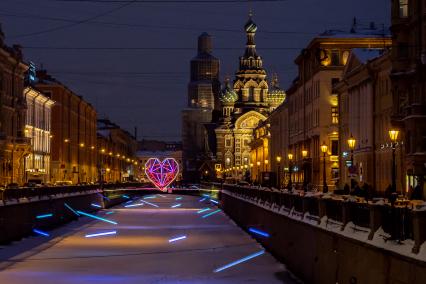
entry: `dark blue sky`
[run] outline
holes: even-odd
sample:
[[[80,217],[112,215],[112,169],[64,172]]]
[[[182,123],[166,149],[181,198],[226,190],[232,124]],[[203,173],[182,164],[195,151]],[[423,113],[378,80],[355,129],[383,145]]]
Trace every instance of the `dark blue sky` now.
[[[99,117],[107,117],[130,131],[137,125],[140,138],[153,138],[173,140],[180,140],[180,112],[186,102],[186,88],[189,78],[189,60],[196,54],[196,37],[205,31],[212,35],[215,49],[214,53],[221,61],[221,76],[233,75],[237,67],[238,57],[244,52],[245,36],[243,31],[250,5],[254,11],[254,20],[259,27],[256,38],[259,53],[263,58],[268,73],[277,72],[282,86],[286,88],[295,77],[296,69],[293,63],[294,58],[313,36],[327,29],[349,29],[353,17],[357,17],[361,23],[374,22],[387,25],[390,21],[390,0],[289,0],[281,2],[225,3],[134,3],[118,9],[124,3],[97,3],[67,2],[52,0],[1,0],[0,18],[8,45],[18,43],[25,47],[47,46],[54,47],[155,47],[167,49],[145,50],[116,49],[112,50],[68,50],[24,49],[25,58],[43,66],[58,79],[95,106]],[[94,20],[75,25],[79,21],[97,16]],[[284,47],[289,49],[274,50],[261,48]],[[194,48],[174,50],[169,47]]]

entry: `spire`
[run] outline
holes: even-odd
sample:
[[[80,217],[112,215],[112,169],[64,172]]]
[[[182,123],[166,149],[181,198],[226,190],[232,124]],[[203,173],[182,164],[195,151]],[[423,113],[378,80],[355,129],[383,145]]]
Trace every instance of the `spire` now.
[[[255,40],[254,42],[255,33],[257,30],[257,26],[252,19],[252,12],[250,11],[249,15],[249,19],[247,22],[244,27],[246,32],[247,39],[245,52],[244,57],[249,57],[254,56],[252,57],[257,57]]]

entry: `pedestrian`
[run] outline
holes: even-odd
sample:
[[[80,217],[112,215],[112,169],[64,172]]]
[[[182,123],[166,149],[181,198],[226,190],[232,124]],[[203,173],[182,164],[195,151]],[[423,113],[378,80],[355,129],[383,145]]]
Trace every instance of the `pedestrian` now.
[[[423,199],[423,195],[419,182],[415,187],[411,195],[411,200],[421,200]]]
[[[346,195],[350,194],[350,188],[348,184],[346,182],[343,189],[343,193]]]

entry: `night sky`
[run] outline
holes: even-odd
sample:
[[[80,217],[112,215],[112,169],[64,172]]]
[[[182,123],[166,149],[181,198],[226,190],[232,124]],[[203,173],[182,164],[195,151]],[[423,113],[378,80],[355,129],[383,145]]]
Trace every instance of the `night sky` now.
[[[153,139],[180,140],[181,117],[179,112],[186,106],[187,88],[189,77],[189,61],[196,53],[197,36],[205,31],[213,35],[214,55],[221,60],[221,77],[234,74],[238,65],[238,57],[243,54],[245,39],[243,29],[250,7],[254,10],[254,20],[259,27],[256,38],[257,47],[269,75],[273,72],[277,72],[282,87],[287,88],[296,75],[296,68],[292,61],[311,38],[327,29],[340,29],[349,30],[353,16],[366,25],[371,21],[388,26],[390,21],[390,0],[291,0],[275,2],[225,3],[165,3],[161,0],[150,3],[116,3],[102,3],[68,2],[52,0],[0,0],[0,17],[7,44],[18,43],[23,46],[25,59],[45,68],[56,78],[95,106],[99,118],[108,118],[133,133],[134,126],[138,126],[138,138]],[[65,49],[61,48],[93,48],[89,49]],[[51,47],[62,49],[45,49]]]

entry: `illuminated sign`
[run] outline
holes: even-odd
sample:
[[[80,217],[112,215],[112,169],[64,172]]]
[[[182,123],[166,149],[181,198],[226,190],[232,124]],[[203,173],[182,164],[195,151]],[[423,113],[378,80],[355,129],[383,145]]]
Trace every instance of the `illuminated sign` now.
[[[172,158],[167,158],[161,161],[157,158],[149,158],[145,165],[145,173],[149,180],[158,188],[162,190],[166,188],[175,180],[178,175],[179,171],[179,166],[176,160]]]

